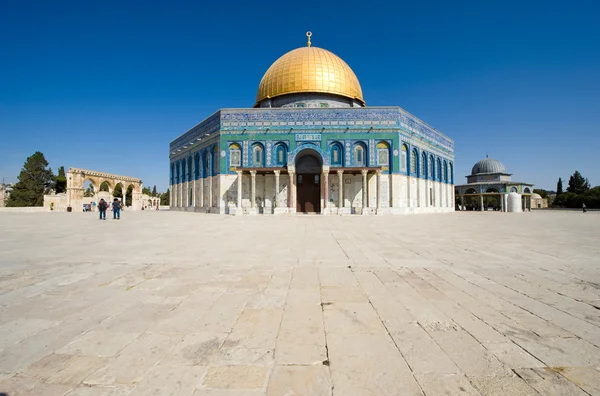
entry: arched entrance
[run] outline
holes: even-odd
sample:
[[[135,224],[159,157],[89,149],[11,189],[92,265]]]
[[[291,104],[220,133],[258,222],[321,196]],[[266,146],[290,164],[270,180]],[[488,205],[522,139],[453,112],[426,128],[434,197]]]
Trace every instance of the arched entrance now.
[[[297,198],[296,209],[296,213],[319,213],[321,210],[320,204],[321,196],[321,180],[322,162],[318,153],[313,150],[308,149],[300,152],[296,157],[295,167],[296,173]]]

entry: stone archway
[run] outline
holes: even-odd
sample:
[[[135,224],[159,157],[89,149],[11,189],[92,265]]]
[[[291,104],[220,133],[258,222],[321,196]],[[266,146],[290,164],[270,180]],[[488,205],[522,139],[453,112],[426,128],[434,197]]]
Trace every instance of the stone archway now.
[[[295,164],[296,178],[297,194],[296,213],[321,213],[321,175],[323,166],[321,156],[315,151],[311,149],[304,149],[295,156]]]
[[[70,168],[67,174],[67,205],[77,211],[82,207],[84,203],[89,203],[90,197],[84,198],[84,184],[87,180],[95,187],[96,195],[92,198],[98,201],[100,197],[105,198],[112,198],[113,196],[115,187],[120,184],[124,189],[123,194],[125,195],[128,187],[131,186],[131,204],[130,208],[133,210],[140,210],[142,206],[142,179],[117,175],[94,171],[76,168]],[[106,182],[110,190],[106,193],[100,193],[100,186]]]

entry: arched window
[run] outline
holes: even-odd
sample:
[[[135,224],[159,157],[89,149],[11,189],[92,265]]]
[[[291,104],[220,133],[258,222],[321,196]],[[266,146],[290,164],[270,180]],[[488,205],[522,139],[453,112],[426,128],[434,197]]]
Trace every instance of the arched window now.
[[[454,184],[454,180],[453,175],[454,175],[453,168],[453,164],[451,161],[449,164],[450,180],[451,184]]]
[[[285,166],[287,162],[287,148],[285,144],[281,143],[276,146],[275,155],[275,161],[277,166]]]
[[[442,181],[442,168],[441,161],[438,157],[437,162],[437,179],[438,181]]]
[[[197,151],[194,156],[194,178],[197,179],[199,178],[200,172],[200,155]]]
[[[429,164],[429,172],[430,178],[431,180],[435,180],[435,169],[434,162],[434,158],[431,154]]]
[[[342,160],[343,158],[343,149],[341,144],[337,142],[336,142],[332,144],[331,149],[331,161],[332,165],[338,166],[342,166],[343,162]]]
[[[510,192],[516,192],[514,193],[518,192],[517,188],[514,186],[513,185],[510,189]]]
[[[253,147],[253,166],[256,167],[263,167],[264,165],[264,151],[262,146],[260,143],[256,143]]]
[[[406,172],[407,170],[408,162],[408,149],[407,145],[403,144],[401,147],[401,156],[400,160],[401,166],[401,171]]]
[[[354,164],[358,166],[365,166],[366,162],[366,155],[364,146],[360,143],[356,143],[354,147]]]
[[[524,190],[525,195],[526,194],[530,194],[531,192],[531,191],[527,186]]]
[[[417,172],[418,166],[417,168],[418,153],[416,149],[414,149],[413,148],[412,153],[410,160],[411,168],[410,166],[410,171],[411,175],[416,176],[417,176]]]
[[[444,182],[447,183],[448,183],[448,165],[446,160],[445,159],[443,163],[444,171]]]
[[[239,145],[235,143],[229,145],[229,163],[230,167],[240,167],[241,165],[241,149],[240,145]]]
[[[174,163],[171,163],[171,170],[170,175],[171,181],[171,185],[175,184],[175,167]]]
[[[192,179],[192,156],[188,157],[187,168],[188,170],[187,181],[191,181]]]
[[[423,178],[427,178],[427,154],[424,152],[423,151],[420,166],[420,172],[421,172],[420,176]]]
[[[384,142],[379,142],[376,147],[377,149],[377,164],[380,166],[384,167],[388,167],[389,165],[390,152],[388,143]]]

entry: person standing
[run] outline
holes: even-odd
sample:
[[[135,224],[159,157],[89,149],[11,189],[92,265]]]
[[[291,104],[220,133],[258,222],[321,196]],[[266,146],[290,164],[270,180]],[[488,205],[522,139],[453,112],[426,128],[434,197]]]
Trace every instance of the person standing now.
[[[586,213],[587,212],[585,203],[582,204],[583,213]]]
[[[112,204],[113,215],[113,219],[120,219],[120,215],[121,203],[117,198],[115,198]]]
[[[106,211],[108,207],[108,206],[107,202],[103,199],[101,199],[98,204],[99,215],[99,219],[102,220],[106,220]]]

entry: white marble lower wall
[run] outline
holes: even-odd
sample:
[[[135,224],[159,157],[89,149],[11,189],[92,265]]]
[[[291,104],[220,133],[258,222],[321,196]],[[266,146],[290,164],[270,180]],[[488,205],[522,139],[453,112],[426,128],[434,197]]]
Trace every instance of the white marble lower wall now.
[[[400,175],[390,175],[382,174],[380,183],[380,212],[399,214],[422,213],[438,213],[454,211],[454,185]],[[220,175],[183,183],[171,186],[172,202],[171,209],[212,213],[236,213],[238,198],[238,174],[233,175]],[[329,191],[326,211],[331,214],[344,213],[363,213],[363,180],[362,175],[343,174],[342,206],[339,197],[340,180],[337,173],[330,173],[328,177]],[[287,213],[289,178],[287,174],[280,174],[277,194],[274,187],[275,181],[275,174],[260,175],[256,174],[255,203],[256,213]],[[367,195],[369,212],[376,213],[377,203],[377,174],[369,174],[367,178]],[[242,183],[242,207],[245,213],[254,211],[251,204],[251,176],[244,173]]]

